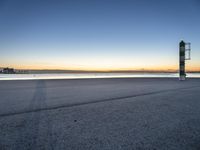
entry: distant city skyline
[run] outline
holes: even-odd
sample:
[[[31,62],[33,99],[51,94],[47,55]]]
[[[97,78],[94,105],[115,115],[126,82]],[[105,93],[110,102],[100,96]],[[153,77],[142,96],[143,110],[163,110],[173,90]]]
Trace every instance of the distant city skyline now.
[[[167,1],[155,0],[84,0],[26,0],[2,0],[0,3],[0,67],[12,67],[18,69],[49,69],[72,70],[83,70],[102,71],[125,70],[178,70],[179,57],[178,54],[178,45],[181,40],[191,43],[192,48],[191,53],[192,60],[186,62],[186,69],[192,71],[200,71],[200,65],[200,4],[199,0],[169,0]]]

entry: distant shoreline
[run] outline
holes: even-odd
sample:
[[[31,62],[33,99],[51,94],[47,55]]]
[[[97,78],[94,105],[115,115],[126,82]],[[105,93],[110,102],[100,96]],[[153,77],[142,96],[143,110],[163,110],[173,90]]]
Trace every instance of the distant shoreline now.
[[[117,73],[115,74],[120,73],[177,73],[180,71],[176,70],[112,70],[108,71],[110,70],[103,71],[93,70],[95,71],[91,70],[67,70],[51,69],[13,69],[15,70],[15,74],[51,74],[58,73],[56,74],[63,73],[74,73],[72,74],[77,73]],[[200,69],[199,71],[194,71],[188,70],[187,73],[200,73]],[[1,70],[3,70],[3,67],[0,67],[0,74],[2,73]]]
[[[78,74],[82,73],[80,74],[95,73],[112,73],[116,74],[125,73],[132,74],[130,73],[138,74],[145,73],[143,74],[150,73],[178,73],[178,71],[62,71],[46,70],[26,70],[21,71],[15,70],[17,71],[13,74],[61,74],[65,73],[72,74],[70,73],[75,74],[77,73]],[[200,73],[200,71],[187,71],[187,73]],[[0,74],[4,74],[5,73],[1,73],[0,71]]]

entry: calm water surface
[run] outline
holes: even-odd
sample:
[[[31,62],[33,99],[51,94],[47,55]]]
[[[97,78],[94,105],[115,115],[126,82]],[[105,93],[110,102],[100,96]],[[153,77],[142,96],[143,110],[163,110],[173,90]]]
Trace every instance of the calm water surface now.
[[[54,74],[52,73],[50,74],[0,74],[0,80],[24,80],[41,79],[70,79],[87,78],[117,78],[134,77],[171,77],[178,77],[178,73],[58,73]],[[200,78],[200,73],[189,73],[188,72],[187,77],[196,78]]]

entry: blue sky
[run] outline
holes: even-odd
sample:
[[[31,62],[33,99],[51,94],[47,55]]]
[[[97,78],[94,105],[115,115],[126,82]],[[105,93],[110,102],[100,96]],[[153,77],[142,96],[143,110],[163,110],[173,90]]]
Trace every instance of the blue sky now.
[[[93,0],[72,0],[70,1],[64,0],[2,0],[0,2],[0,66],[6,67],[6,66],[18,68],[31,69],[75,69],[98,70],[112,70],[159,69],[164,70],[178,68],[178,44],[181,39],[192,43],[192,60],[187,62],[187,69],[200,70],[200,0],[170,0],[166,1],[160,0],[101,0],[97,1]]]

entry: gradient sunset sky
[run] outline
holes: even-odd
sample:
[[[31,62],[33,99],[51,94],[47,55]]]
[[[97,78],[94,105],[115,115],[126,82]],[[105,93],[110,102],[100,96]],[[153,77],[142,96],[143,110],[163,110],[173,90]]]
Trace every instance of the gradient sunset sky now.
[[[20,69],[63,69],[98,70],[139,70],[137,69],[159,70],[178,69],[178,44],[181,39],[192,43],[192,53],[191,51],[192,60],[187,62],[187,69],[192,70],[200,70],[200,0],[0,0],[0,67],[12,67]]]

